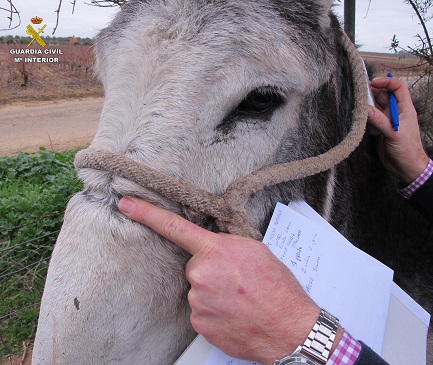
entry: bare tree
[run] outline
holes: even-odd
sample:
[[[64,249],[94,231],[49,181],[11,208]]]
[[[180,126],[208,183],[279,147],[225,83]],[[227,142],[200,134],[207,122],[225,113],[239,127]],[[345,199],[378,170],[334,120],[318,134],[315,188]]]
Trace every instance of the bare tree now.
[[[419,43],[416,47],[408,46],[406,50],[399,46],[399,41],[395,35],[393,39],[390,48],[397,52],[398,49],[404,50],[418,57],[426,64],[433,66],[433,49],[432,42],[427,25],[428,22],[433,19],[433,0],[404,0],[405,3],[411,6],[416,15],[423,30],[423,34],[418,33],[416,37]]]
[[[21,20],[20,15],[18,11],[14,5],[13,6],[12,0],[7,0],[8,6],[9,7],[2,8],[4,7],[0,7],[0,11],[2,12],[6,12],[8,14],[7,19],[9,20],[9,24],[7,28],[1,29],[0,30],[0,31],[14,29],[20,26],[21,24]],[[16,25],[14,25],[14,22],[16,18]]]
[[[20,15],[18,10],[13,3],[13,0],[7,0],[8,6],[4,7],[0,7],[0,13],[5,13],[6,11],[8,22],[8,26],[0,31],[4,31],[14,29],[21,25],[21,20]],[[84,3],[92,6],[103,7],[114,7],[123,5],[128,0],[90,0],[90,3]],[[54,35],[58,27],[60,19],[60,15],[63,3],[63,0],[58,0],[58,5],[55,11],[56,15],[56,23],[53,29],[52,35]],[[71,0],[70,4],[72,7],[72,13],[74,13],[76,4],[76,0]]]
[[[404,2],[410,6],[416,15],[424,32],[416,34],[416,38],[419,43],[415,46],[407,46],[407,50],[399,46],[400,43],[395,35],[392,41],[390,48],[397,52],[398,49],[403,50],[419,58],[418,66],[422,72],[412,86],[412,94],[415,101],[419,108],[419,115],[420,123],[423,134],[423,138],[426,144],[433,145],[433,52],[432,39],[429,33],[428,24],[433,18],[433,0],[404,0]]]
[[[101,7],[111,7],[120,6],[124,4],[127,0],[91,0],[91,2],[86,4]],[[52,36],[53,35],[54,35],[57,29],[59,23],[60,13],[62,5],[63,0],[59,0],[58,7],[56,11],[56,24],[53,30]],[[76,0],[72,0],[70,4],[72,5],[72,14],[74,13],[76,2]]]

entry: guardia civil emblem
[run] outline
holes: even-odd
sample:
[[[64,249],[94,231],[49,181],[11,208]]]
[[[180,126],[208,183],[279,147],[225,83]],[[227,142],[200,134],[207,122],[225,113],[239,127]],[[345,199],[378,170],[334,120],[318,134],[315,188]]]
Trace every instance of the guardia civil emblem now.
[[[40,36],[41,33],[43,33],[46,26],[46,24],[44,25],[36,31],[30,23],[28,26],[27,24],[27,29],[26,33],[32,36],[33,37],[32,39],[27,46],[28,47],[35,41],[41,46],[45,48],[46,44],[42,38]],[[37,16],[33,18],[31,18],[31,22],[36,25],[40,25],[42,23],[43,19]]]

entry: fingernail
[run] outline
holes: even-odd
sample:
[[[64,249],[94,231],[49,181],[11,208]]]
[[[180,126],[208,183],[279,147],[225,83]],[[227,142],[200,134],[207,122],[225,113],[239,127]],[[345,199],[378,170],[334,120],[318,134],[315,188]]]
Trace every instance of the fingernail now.
[[[371,106],[369,106],[368,109],[368,116],[370,117],[374,116],[375,112],[374,108]]]
[[[123,197],[119,202],[118,205],[118,209],[125,214],[129,214],[130,213],[135,209],[135,203],[131,198],[127,197]]]

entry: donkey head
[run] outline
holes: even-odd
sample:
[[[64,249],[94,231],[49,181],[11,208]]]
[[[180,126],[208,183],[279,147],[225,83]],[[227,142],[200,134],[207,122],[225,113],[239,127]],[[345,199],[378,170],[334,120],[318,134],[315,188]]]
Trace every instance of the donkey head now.
[[[105,89],[105,101],[97,134],[91,147],[121,154],[174,178],[217,195],[223,193],[232,182],[262,167],[315,155],[337,144],[350,126],[352,105],[350,73],[340,41],[342,31],[330,10],[332,0],[195,0],[129,0],[107,29],[100,33],[96,41],[97,71]],[[86,189],[72,198],[65,216],[65,222],[53,253],[42,303],[33,359],[34,364],[136,364],[140,363],[153,364],[172,363],[194,335],[189,322],[186,295],[188,288],[183,272],[187,256],[176,247],[144,227],[134,223],[119,214],[114,205],[119,196],[128,194],[140,196],[176,211],[180,211],[176,205],[128,180],[89,168],[78,171]],[[247,204],[254,224],[261,228],[272,207],[284,192],[284,200],[303,196],[305,183],[298,181],[287,187],[277,187],[255,195]],[[348,125],[335,125],[338,119],[347,120]],[[343,94],[348,99],[340,103]]]
[[[327,128],[327,120],[338,117],[339,82],[341,77],[337,71],[336,43],[339,35],[335,22],[330,15],[331,1],[169,1],[131,1],[126,4],[111,26],[100,33],[96,43],[97,70],[105,89],[105,103],[97,135],[92,143],[93,147],[124,154],[157,170],[216,194],[221,194],[231,182],[262,167],[316,153],[318,148],[329,148],[340,137],[317,135],[318,141],[311,141],[311,132]],[[136,193],[137,187],[128,186],[126,181],[113,179],[112,188],[119,193]],[[99,181],[94,172],[81,173],[85,183]],[[306,136],[307,140],[300,141],[300,135]]]

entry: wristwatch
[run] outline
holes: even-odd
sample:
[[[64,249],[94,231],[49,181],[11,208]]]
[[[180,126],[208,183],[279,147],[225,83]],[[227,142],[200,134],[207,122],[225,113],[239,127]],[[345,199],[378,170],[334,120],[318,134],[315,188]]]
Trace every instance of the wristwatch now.
[[[275,361],[273,365],[324,365],[328,360],[333,343],[334,342],[339,325],[339,320],[329,313],[322,309],[321,312],[309,335],[304,344],[299,346],[292,354],[281,359]]]

